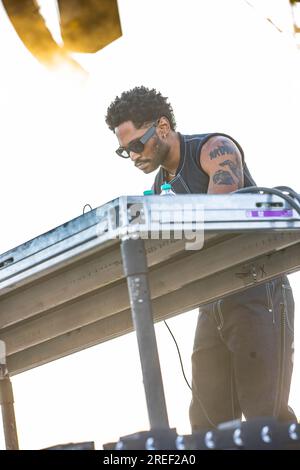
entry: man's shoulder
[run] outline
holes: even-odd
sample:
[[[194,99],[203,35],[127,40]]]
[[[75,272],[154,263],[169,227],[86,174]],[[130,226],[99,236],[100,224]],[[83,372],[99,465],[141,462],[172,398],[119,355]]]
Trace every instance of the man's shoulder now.
[[[212,135],[216,135],[216,133],[195,133],[193,134],[181,134],[182,138],[184,138],[185,141],[200,140],[206,139],[208,137]]]
[[[236,140],[228,134],[220,132],[206,132],[208,133],[190,134],[181,134],[182,137],[185,142],[200,142],[204,145],[206,142],[217,141],[222,139],[227,140],[227,139],[232,141],[232,142],[236,143]]]

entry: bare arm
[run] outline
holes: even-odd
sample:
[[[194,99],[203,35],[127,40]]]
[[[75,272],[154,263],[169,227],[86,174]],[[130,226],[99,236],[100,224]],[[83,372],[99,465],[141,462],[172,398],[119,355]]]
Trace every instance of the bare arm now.
[[[216,194],[232,192],[243,187],[243,172],[242,157],[240,151],[233,141],[226,137],[222,136],[214,136],[207,141],[203,146],[200,155],[200,163],[203,169],[209,176],[208,194]]]

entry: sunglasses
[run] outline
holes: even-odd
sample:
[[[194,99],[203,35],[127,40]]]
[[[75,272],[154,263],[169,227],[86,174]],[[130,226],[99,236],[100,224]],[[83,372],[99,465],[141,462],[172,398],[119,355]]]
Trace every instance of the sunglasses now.
[[[127,147],[119,147],[116,151],[117,155],[118,155],[123,158],[130,158],[130,152],[133,152],[139,154],[144,150],[145,145],[151,137],[155,134],[156,130],[157,122],[151,126],[141,137],[130,142]]]

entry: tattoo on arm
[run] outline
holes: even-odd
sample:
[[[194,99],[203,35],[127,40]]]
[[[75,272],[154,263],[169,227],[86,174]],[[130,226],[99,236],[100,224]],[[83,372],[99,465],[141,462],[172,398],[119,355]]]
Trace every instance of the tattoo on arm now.
[[[235,144],[229,140],[225,139],[222,140],[218,139],[211,147],[212,150],[209,153],[209,157],[211,161],[220,158],[220,161],[217,160],[216,162],[211,164],[214,168],[218,165],[219,169],[215,169],[215,172],[211,176],[213,184],[218,185],[237,186],[237,188],[241,188],[243,185],[243,171],[241,164],[239,152]]]
[[[241,173],[240,168],[239,169],[237,158],[235,163],[231,160],[226,160],[218,165],[222,167],[227,166],[229,166],[230,171],[234,174],[239,181],[241,177]]]
[[[213,180],[214,184],[221,185],[234,185],[235,183],[235,182],[230,172],[221,170],[218,170],[213,176]]]
[[[226,160],[218,165],[221,167],[225,167],[228,166],[230,171],[220,170],[214,174],[213,179],[214,184],[222,185],[232,185],[237,184],[238,188],[242,188],[243,175],[237,157],[234,163],[232,160]],[[233,174],[236,179],[237,181],[233,178]]]
[[[220,156],[226,155],[226,154],[230,155],[234,155],[236,152],[236,148],[232,145],[224,140],[220,142],[222,142],[222,145],[218,145],[220,146],[214,148],[209,154],[211,160],[212,160]]]

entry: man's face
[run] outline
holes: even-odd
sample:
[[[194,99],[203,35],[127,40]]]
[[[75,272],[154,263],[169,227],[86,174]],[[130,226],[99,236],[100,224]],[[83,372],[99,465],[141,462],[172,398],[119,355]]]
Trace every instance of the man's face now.
[[[163,162],[169,150],[168,144],[161,139],[160,136],[161,131],[158,124],[156,131],[150,139],[145,143],[143,151],[140,153],[135,153],[130,150],[130,159],[134,162],[135,166],[147,174],[157,169]],[[120,146],[126,148],[133,141],[142,137],[152,125],[152,123],[145,127],[137,129],[131,121],[126,121],[118,126],[115,130]]]

